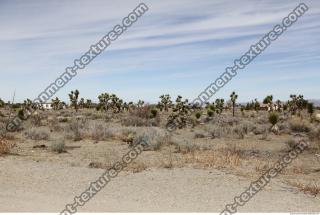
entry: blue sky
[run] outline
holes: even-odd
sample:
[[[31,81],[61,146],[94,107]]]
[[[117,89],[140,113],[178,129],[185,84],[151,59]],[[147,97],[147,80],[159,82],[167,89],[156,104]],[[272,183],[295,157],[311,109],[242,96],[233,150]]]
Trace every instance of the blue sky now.
[[[179,94],[190,99],[194,98],[221,74],[227,66],[232,65],[234,59],[238,58],[285,17],[298,5],[301,1],[257,0],[227,1],[205,0],[160,0],[162,1],[146,0],[149,10],[98,57],[83,70],[66,86],[57,93],[58,97],[67,101],[67,93],[75,89],[80,89],[80,97],[95,99],[102,92],[114,93],[126,100],[135,101],[142,99],[150,103],[158,101],[159,95],[168,93],[175,97]],[[104,1],[32,1],[0,0],[0,51],[1,75],[0,98],[10,101],[15,88],[17,102],[28,98],[33,99],[61,74],[65,68],[72,65],[74,59],[78,58],[116,25],[141,2],[136,0]],[[215,98],[220,97],[229,98],[231,91],[235,90],[239,96],[239,101],[243,102],[256,98],[260,100],[267,94],[273,94],[276,99],[287,100],[290,94],[303,94],[310,99],[320,99],[320,77],[319,65],[320,59],[320,0],[304,1],[309,7],[309,11],[294,24],[257,58],[216,94]]]

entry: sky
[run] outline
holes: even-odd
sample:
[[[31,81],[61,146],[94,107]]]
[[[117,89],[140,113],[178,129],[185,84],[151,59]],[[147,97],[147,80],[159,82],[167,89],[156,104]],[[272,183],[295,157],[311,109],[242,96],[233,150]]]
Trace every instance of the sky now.
[[[240,1],[216,0],[145,0],[144,3],[150,8],[147,12],[83,70],[79,71],[77,76],[56,94],[60,99],[68,101],[68,93],[72,90],[79,89],[81,97],[97,100],[97,96],[103,92],[114,93],[126,101],[137,101],[141,99],[150,103],[158,102],[160,95],[169,93],[174,100],[177,95],[193,99],[224,72],[225,68],[232,65],[233,61],[245,53],[251,45],[256,43],[296,7],[301,2],[294,0],[244,0]],[[1,71],[0,98],[6,101],[11,100],[16,90],[16,102],[22,101],[27,98],[34,99],[68,67],[102,37],[123,20],[141,1],[132,0],[52,1],[30,0],[26,1],[0,0],[0,57]],[[216,94],[212,99],[221,98],[228,99],[231,92],[236,90],[239,102],[245,102],[257,98],[261,101],[267,94],[272,94],[275,99],[288,100],[290,94],[302,94],[308,99],[320,99],[320,73],[319,69],[320,55],[320,0],[306,0],[309,10],[281,36]]]

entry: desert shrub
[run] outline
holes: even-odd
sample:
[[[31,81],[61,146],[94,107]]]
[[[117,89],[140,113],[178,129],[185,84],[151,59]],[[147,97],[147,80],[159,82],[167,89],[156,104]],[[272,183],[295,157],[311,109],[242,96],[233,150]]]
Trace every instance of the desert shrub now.
[[[214,111],[210,110],[208,110],[207,113],[208,116],[211,117],[214,115]]]
[[[49,138],[49,131],[48,133],[47,129],[40,127],[41,128],[37,128],[34,127],[29,129],[25,132],[26,137],[33,140],[48,140]]]
[[[205,138],[206,137],[205,133],[201,132],[196,132],[194,136],[194,138]]]
[[[57,118],[60,123],[67,123],[68,122],[68,118],[66,117],[59,117]]]
[[[201,119],[200,118],[202,114],[201,112],[197,112],[195,115],[197,119]]]
[[[310,131],[310,127],[306,124],[307,123],[301,120],[295,119],[289,122],[289,124],[291,131],[296,132],[308,132]]]
[[[157,110],[156,109],[152,109],[151,112],[151,118],[155,118],[157,115]]]
[[[18,116],[20,119],[24,119],[24,110],[23,109],[19,109],[18,112]]]
[[[216,126],[214,126],[209,129],[209,133],[211,137],[211,138],[215,139],[213,138],[219,138],[227,136],[229,133],[230,135],[230,128],[226,127]]]
[[[66,149],[65,144],[63,140],[57,140],[55,141],[50,145],[50,149],[54,152],[61,153],[66,152]]]
[[[315,141],[319,148],[320,146],[320,127],[316,127],[318,128],[314,128],[308,133],[310,140]]]
[[[121,119],[121,125],[126,126],[135,126],[139,127],[144,126],[149,126],[149,121],[146,119],[144,119],[140,117],[130,115],[126,117]]]
[[[111,128],[104,123],[100,123],[94,122],[96,123],[91,124],[86,128],[84,130],[84,135],[96,141],[105,140],[112,138],[114,136]]]
[[[196,144],[195,143],[185,139],[181,140],[175,139],[177,140],[173,140],[171,143],[175,146],[177,154],[178,153],[186,154],[188,153],[192,153],[198,150],[200,150],[200,146]]]
[[[241,126],[235,126],[232,131],[239,139],[243,139],[246,132],[245,127]]]
[[[279,117],[277,113],[273,112],[269,114],[268,119],[269,121],[272,125],[273,126],[279,121]]]
[[[168,144],[170,141],[170,135],[165,132],[161,132],[157,130],[149,130],[148,132],[144,132],[141,134],[136,135],[133,140],[133,145],[135,145],[140,143],[143,141],[148,145],[144,148],[145,150],[156,151],[160,150],[160,149],[164,144]]]
[[[82,130],[85,129],[87,122],[84,118],[77,118],[79,119],[75,119],[71,120],[68,126],[68,128],[66,132],[72,136],[70,136],[74,141],[78,141],[82,140]]]
[[[144,127],[155,126],[159,126],[160,122],[160,117],[158,115],[154,118],[150,119],[143,118],[136,116],[128,115],[130,116],[125,117],[121,119],[121,125],[125,126]]]
[[[294,140],[294,139],[290,139],[285,142],[287,146],[291,149],[294,149],[297,145],[298,144],[297,141]]]
[[[14,145],[10,143],[6,140],[4,138],[0,138],[0,155],[7,154],[10,152]]]
[[[256,126],[253,130],[253,132],[256,136],[257,135],[263,134],[267,132],[268,128],[266,125],[260,125]]]
[[[281,121],[283,122],[279,122],[278,124],[279,130],[282,132],[280,133],[290,134],[290,130],[289,123],[286,121]]]
[[[39,113],[35,113],[30,116],[30,121],[33,126],[37,126],[38,127],[42,125],[41,123],[43,118],[44,117],[39,114]]]

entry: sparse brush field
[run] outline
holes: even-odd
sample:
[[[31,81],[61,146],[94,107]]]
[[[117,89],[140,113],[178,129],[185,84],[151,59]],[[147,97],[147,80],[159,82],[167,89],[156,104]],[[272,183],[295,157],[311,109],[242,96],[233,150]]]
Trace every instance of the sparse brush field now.
[[[183,104],[179,107],[163,102],[160,109],[143,103],[132,109],[116,112],[89,108],[46,110],[39,110],[21,125],[17,132],[9,133],[3,132],[9,116],[9,108],[2,108],[0,125],[2,133],[0,143],[0,166],[6,161],[15,161],[43,163],[73,168],[94,169],[110,169],[114,163],[121,160],[122,156],[128,152],[133,143],[143,139],[149,144],[143,153],[123,171],[127,174],[136,174],[148,171],[172,171],[185,168],[199,170],[219,171],[252,181],[259,177],[284,155],[294,148],[298,141],[302,139],[310,142],[309,147],[282,172],[276,179],[295,191],[319,198],[320,176],[320,124],[315,118],[311,118],[306,110],[299,111],[299,114],[292,114],[286,110],[270,112],[263,110],[245,109],[236,107],[233,114],[233,108],[215,106],[199,109],[188,116],[188,123],[171,132],[166,129],[167,122],[172,118],[176,119],[185,115],[173,115],[184,109]],[[320,112],[316,109],[314,115]]]

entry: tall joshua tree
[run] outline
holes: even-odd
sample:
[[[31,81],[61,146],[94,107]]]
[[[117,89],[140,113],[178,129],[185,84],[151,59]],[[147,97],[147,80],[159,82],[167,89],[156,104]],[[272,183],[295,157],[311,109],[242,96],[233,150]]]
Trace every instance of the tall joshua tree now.
[[[235,107],[236,101],[238,97],[238,95],[233,91],[230,96],[230,97],[232,104],[233,114],[233,118],[235,115]]]
[[[167,95],[161,95],[159,98],[161,99],[158,105],[160,108],[160,110],[164,109],[164,111],[168,112],[169,107],[173,106],[172,105],[172,103],[171,98],[169,94],[165,94]]]
[[[90,109],[92,106],[92,100],[88,99],[86,99],[85,106],[85,107]]]
[[[273,100],[273,96],[271,95],[269,95],[265,97],[263,101],[263,104],[271,104]]]
[[[101,109],[107,111],[108,111],[109,107],[109,103],[110,99],[111,99],[109,94],[107,93],[102,93],[102,94],[98,96],[99,102],[99,106],[98,106],[101,111]]]
[[[62,104],[59,98],[57,96],[56,98],[51,100],[52,104],[52,108],[55,110],[61,109],[60,108]]]
[[[75,108],[76,112],[78,111],[78,103],[79,91],[77,90],[73,91],[71,91],[70,95],[69,93],[69,98],[72,106]]]
[[[215,102],[216,112],[217,114],[221,114],[223,110],[224,104],[224,99],[216,99]]]

